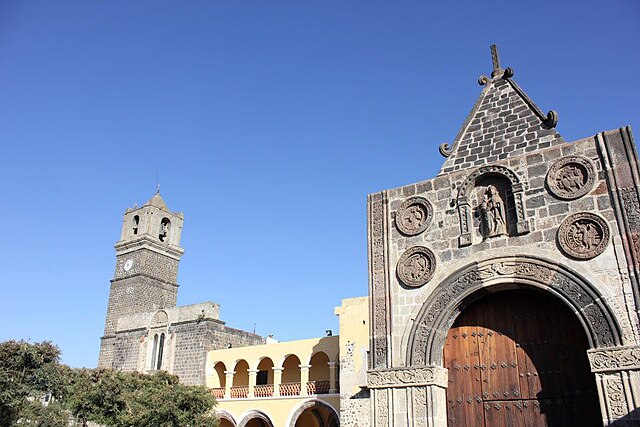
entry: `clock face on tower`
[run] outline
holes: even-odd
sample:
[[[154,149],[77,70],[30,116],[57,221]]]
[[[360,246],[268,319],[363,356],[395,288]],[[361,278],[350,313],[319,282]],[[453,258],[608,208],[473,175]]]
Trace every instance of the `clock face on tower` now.
[[[133,260],[131,259],[127,259],[124,264],[124,269],[125,271],[129,271],[132,268],[133,264]]]

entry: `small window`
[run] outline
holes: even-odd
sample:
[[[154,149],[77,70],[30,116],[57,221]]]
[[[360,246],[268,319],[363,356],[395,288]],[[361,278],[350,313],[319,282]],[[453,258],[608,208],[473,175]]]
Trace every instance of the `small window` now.
[[[138,234],[139,222],[139,216],[137,215],[136,214],[133,218],[133,234],[136,235]]]
[[[152,356],[150,367],[151,370],[155,369],[157,356],[158,348],[158,334],[155,334],[153,339],[153,343]]]
[[[165,242],[168,238],[171,224],[169,219],[167,218],[163,218],[161,222],[160,232],[159,235],[159,239],[161,242]]]
[[[163,332],[160,336],[159,344],[158,349],[158,353],[156,370],[160,370],[162,368],[163,356],[164,343],[165,339],[165,335]]]

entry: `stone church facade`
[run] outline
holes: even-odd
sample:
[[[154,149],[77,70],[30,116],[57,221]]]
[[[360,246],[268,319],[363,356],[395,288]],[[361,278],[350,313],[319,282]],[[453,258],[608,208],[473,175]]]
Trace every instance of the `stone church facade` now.
[[[494,46],[492,77],[481,76],[479,83],[485,87],[452,145],[439,147],[445,160],[436,178],[368,195],[368,222],[370,334],[368,385],[372,395],[367,410],[373,426],[592,425],[639,425],[640,417],[639,275],[640,271],[640,170],[630,128],[623,128],[567,143],[555,129],[558,117],[554,111],[544,114],[513,80],[514,70],[501,68]]]
[[[354,427],[609,425],[640,425],[640,169],[630,128],[621,128],[569,143],[556,130],[558,115],[553,111],[544,114],[514,80],[514,70],[501,67],[494,46],[492,77],[480,76],[482,92],[453,143],[439,147],[445,161],[435,178],[368,195],[369,296],[363,304],[368,306],[369,341],[354,352],[354,343],[360,343],[347,321],[341,318],[339,350],[330,359],[332,375],[339,377],[339,404],[331,409],[340,414],[340,425]],[[249,406],[260,412],[262,418],[236,423],[233,417],[222,418],[226,426],[272,425],[266,415],[286,398],[277,393],[256,399],[255,387],[280,387],[280,381],[256,385],[259,368],[246,366],[246,384],[236,383],[237,367],[216,370],[217,363],[241,347],[266,343],[261,336],[227,327],[218,317],[219,307],[211,302],[177,308],[177,276],[183,215],[169,210],[158,193],[143,206],[125,211],[121,239],[116,244],[116,270],[112,282],[98,366],[140,372],[167,370],[188,384],[216,383],[221,409]],[[247,388],[247,397],[232,399],[235,386]],[[302,362],[298,367],[308,376],[311,367]],[[281,374],[284,368],[276,364],[269,369]]]
[[[101,342],[98,367],[130,371],[149,372],[164,370],[179,376],[184,384],[205,385],[206,354],[210,350],[259,344],[266,342],[261,336],[226,326],[219,318],[219,307],[217,303],[208,302],[185,306],[177,306],[177,283],[178,265],[184,250],[179,246],[184,216],[169,210],[158,192],[143,206],[129,209],[125,212],[120,240],[116,244],[116,267],[110,290],[104,333]]]

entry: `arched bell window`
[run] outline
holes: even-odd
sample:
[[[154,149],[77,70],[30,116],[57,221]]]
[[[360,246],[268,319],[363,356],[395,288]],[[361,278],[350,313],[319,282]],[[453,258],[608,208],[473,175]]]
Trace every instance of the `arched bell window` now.
[[[133,234],[136,235],[138,234],[139,225],[139,221],[140,219],[138,215],[135,215],[133,218]]]
[[[159,239],[162,243],[168,241],[171,224],[170,220],[166,217],[162,219],[160,228]]]

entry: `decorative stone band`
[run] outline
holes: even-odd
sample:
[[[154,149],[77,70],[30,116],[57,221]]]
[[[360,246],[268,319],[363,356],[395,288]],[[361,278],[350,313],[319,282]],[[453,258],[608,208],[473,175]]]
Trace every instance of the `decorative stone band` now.
[[[633,345],[631,346],[624,346],[592,349],[588,351],[588,356],[590,363],[592,372],[610,372],[624,370],[640,370],[640,345]]]
[[[394,388],[435,385],[446,388],[448,379],[448,370],[442,367],[432,365],[418,368],[402,368],[390,370],[378,370],[368,371],[367,378],[368,388],[372,389],[381,388]]]

